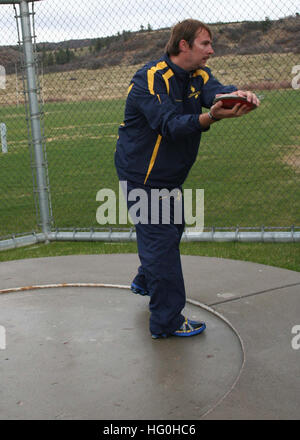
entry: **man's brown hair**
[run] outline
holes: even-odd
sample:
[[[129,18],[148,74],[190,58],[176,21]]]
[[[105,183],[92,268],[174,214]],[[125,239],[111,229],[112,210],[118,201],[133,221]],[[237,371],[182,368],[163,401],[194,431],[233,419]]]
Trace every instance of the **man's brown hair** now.
[[[179,43],[182,39],[188,42],[188,43],[191,48],[193,44],[196,37],[197,31],[203,29],[207,30],[212,39],[212,33],[209,27],[201,21],[193,19],[187,19],[180,22],[175,25],[172,29],[170,38],[167,44],[165,49],[168,55],[178,55],[180,51],[179,47]]]

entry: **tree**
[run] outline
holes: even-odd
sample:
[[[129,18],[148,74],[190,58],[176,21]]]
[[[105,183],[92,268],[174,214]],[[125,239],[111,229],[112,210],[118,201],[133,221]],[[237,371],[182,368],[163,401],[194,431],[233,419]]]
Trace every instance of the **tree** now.
[[[65,54],[66,59],[66,63],[68,63],[74,59],[75,57],[75,55],[73,51],[72,51],[68,48],[67,47]]]
[[[94,46],[94,50],[95,52],[99,52],[102,49],[103,45],[103,39],[99,38],[95,41]]]
[[[267,32],[270,28],[272,25],[272,23],[269,17],[265,17],[265,21],[263,22],[262,23],[262,28],[263,32]]]
[[[54,65],[54,57],[52,52],[49,52],[47,58],[46,65],[50,66]]]

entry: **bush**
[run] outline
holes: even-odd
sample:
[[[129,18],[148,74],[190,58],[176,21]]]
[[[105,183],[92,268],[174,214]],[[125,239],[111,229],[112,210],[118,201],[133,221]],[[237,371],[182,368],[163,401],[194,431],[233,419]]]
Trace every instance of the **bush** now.
[[[226,31],[227,37],[231,40],[235,42],[238,42],[240,40],[241,36],[241,32],[240,28],[227,28]]]
[[[228,54],[233,52],[233,50],[228,46],[224,44],[218,43],[214,44],[213,46],[215,54],[215,56],[220,56]]]
[[[105,67],[105,62],[101,59],[98,59],[94,60],[89,66],[88,64],[88,69],[93,70],[101,69],[101,68]]]

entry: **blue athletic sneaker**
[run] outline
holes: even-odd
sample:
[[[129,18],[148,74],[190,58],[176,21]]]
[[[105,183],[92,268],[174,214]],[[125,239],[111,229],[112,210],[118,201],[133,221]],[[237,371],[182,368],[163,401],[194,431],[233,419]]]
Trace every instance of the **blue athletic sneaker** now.
[[[152,338],[154,339],[165,338],[172,335],[174,336],[187,337],[199,334],[205,330],[206,326],[204,322],[200,322],[189,320],[186,317],[185,320],[179,329],[175,331],[170,334],[152,334]]]
[[[139,286],[134,283],[132,283],[131,286],[131,291],[136,294],[139,294],[143,296],[149,296],[149,292],[148,290],[143,288]]]

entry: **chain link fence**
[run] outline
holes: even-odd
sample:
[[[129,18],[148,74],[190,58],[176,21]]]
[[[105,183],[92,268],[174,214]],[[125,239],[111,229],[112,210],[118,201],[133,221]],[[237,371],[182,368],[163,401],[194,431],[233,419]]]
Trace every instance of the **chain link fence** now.
[[[205,228],[260,228],[297,229],[300,225],[300,26],[299,3],[295,0],[283,2],[257,0],[213,1],[205,4],[197,0],[171,3],[164,0],[146,2],[139,0],[122,1],[92,0],[88,2],[72,1],[44,0],[29,4],[32,38],[39,73],[37,87],[42,128],[43,166],[46,170],[45,189],[49,198],[49,221],[51,230],[80,230],[101,228],[95,216],[99,204],[95,197],[101,188],[111,188],[118,196],[119,189],[114,164],[114,154],[119,126],[123,119],[124,106],[129,82],[136,70],[147,62],[161,57],[172,26],[177,22],[186,18],[196,18],[210,25],[213,33],[214,57],[208,62],[213,74],[224,84],[235,84],[238,88],[255,91],[262,101],[260,108],[243,118],[219,123],[203,135],[198,157],[185,184],[185,188],[204,188],[205,206]],[[0,121],[1,125],[0,176],[0,238],[41,230],[42,224],[36,166],[29,118],[28,89],[23,49],[18,5],[0,4],[1,39],[0,54]]]

